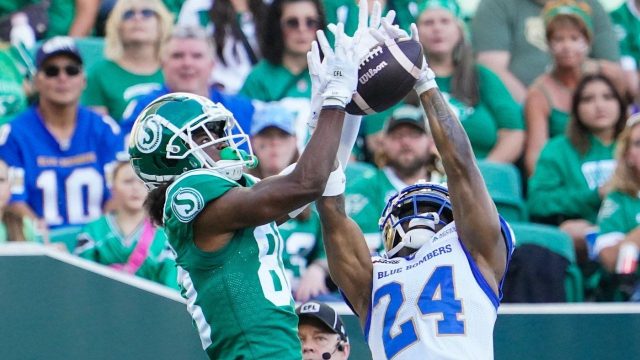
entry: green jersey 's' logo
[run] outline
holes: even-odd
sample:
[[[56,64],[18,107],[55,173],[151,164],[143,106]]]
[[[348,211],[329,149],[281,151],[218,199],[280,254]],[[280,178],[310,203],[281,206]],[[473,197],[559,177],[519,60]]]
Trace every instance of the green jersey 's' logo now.
[[[195,217],[204,207],[204,201],[202,195],[196,190],[192,188],[181,188],[173,195],[171,205],[172,210],[179,220],[185,223],[192,221]]]
[[[150,153],[156,150],[160,145],[162,138],[162,130],[161,119],[155,114],[149,116],[143,120],[135,135],[135,139],[136,147],[143,153]]]

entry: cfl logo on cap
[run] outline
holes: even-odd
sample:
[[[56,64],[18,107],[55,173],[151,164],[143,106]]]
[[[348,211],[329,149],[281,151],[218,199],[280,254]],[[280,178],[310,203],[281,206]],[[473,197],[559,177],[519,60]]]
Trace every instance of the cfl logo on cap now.
[[[320,311],[320,305],[316,303],[309,303],[302,305],[300,312],[303,313],[316,313]]]

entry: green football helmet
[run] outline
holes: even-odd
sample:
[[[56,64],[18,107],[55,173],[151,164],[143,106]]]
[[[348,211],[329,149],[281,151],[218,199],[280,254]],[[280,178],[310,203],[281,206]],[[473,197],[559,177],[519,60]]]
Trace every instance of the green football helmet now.
[[[132,165],[139,178],[151,189],[161,184],[169,182],[186,171],[202,168],[212,169],[233,180],[238,180],[242,175],[244,167],[256,167],[257,158],[253,155],[248,137],[238,125],[232,114],[222,105],[204,97],[188,93],[171,93],[158,98],[148,105],[137,118],[133,126],[129,141],[129,154]],[[219,148],[219,159],[215,160],[203,150],[212,146]],[[193,140],[193,136],[203,131],[208,137],[203,143],[198,144]],[[238,148],[247,143],[248,152]]]

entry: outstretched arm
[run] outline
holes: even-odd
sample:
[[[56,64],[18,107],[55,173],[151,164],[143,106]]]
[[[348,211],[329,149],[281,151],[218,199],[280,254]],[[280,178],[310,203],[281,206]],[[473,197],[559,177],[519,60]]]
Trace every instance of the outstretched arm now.
[[[290,212],[312,201],[323,194],[329,175],[335,167],[336,156],[344,121],[346,104],[350,101],[357,84],[357,63],[354,50],[354,43],[346,40],[340,25],[339,33],[336,37],[335,51],[330,48],[323,35],[322,49],[326,59],[326,78],[327,84],[322,95],[323,101],[317,127],[294,169],[290,174],[270,177],[249,188],[237,187],[230,190],[219,199],[209,203],[204,212],[196,221],[201,225],[204,233],[212,235],[229,233],[241,228],[265,224],[281,218]]]
[[[330,197],[321,197],[316,202],[322,225],[323,238],[331,277],[345,295],[362,321],[366,319],[371,297],[372,277],[372,263],[369,251],[364,236],[356,223],[346,215],[344,195]]]
[[[423,65],[418,79],[414,88],[426,113],[429,125],[447,177],[450,197],[458,234],[494,291],[498,294],[499,284],[504,274],[507,260],[507,250],[496,208],[489,194],[476,162],[468,137],[460,122],[453,113],[438,88],[433,71],[429,68],[427,62],[423,59]],[[384,33],[373,31],[376,37],[381,39],[385,37],[395,38],[408,36],[404,31],[388,23],[383,18],[382,22]],[[418,42],[418,34],[416,26],[411,24],[411,38]]]
[[[496,208],[490,196],[476,163],[474,155],[466,133],[458,120],[452,112],[436,85],[428,88],[417,85],[416,89],[419,94],[420,100],[426,113],[431,131],[448,179],[448,185],[456,226],[459,236],[478,264],[485,277],[496,293],[499,287],[499,283],[504,274],[507,257],[507,252]],[[427,66],[426,75],[434,78],[432,71]]]

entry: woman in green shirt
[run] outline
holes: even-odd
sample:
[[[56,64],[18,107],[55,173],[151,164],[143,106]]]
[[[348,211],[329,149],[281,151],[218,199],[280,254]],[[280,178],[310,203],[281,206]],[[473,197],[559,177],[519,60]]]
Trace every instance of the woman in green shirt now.
[[[128,161],[121,161],[113,168],[112,189],[114,204],[114,210],[85,225],[79,235],[74,254],[84,258],[177,289],[177,274],[175,258],[167,240],[164,230],[153,225],[144,207],[144,203],[147,195],[147,190],[143,183],[136,175],[132,167]]]
[[[588,59],[589,50],[594,37],[591,15],[591,8],[584,1],[578,4],[572,1],[559,0],[548,2],[542,12],[546,34],[546,39],[552,59],[549,70],[538,77],[530,87],[525,102],[525,118],[527,130],[527,141],[525,151],[525,167],[528,177],[533,173],[540,152],[547,140],[564,133],[568,122],[572,96],[580,79],[587,74],[599,73],[604,74],[614,81],[620,93],[626,92],[622,70],[616,63],[605,60]]]
[[[623,244],[630,243],[640,248],[640,115],[637,114],[628,119],[626,129],[619,135],[616,153],[617,165],[611,180],[611,190],[607,195],[599,212],[598,217],[599,234],[595,244],[594,250],[604,268],[614,273],[620,249]]]
[[[118,121],[129,116],[125,113],[134,109],[136,100],[161,87],[163,82],[163,77],[160,64],[160,45],[168,36],[171,32],[173,22],[169,12],[160,0],[119,0],[114,7],[107,20],[105,44],[105,58],[90,68],[86,89],[83,95],[82,102],[96,111],[110,116]]]
[[[513,99],[501,80],[488,69],[475,63],[463,22],[460,17],[460,9],[455,0],[426,0],[421,3],[417,23],[420,39],[430,65],[436,75],[436,82],[453,110],[457,115],[469,137],[472,147],[477,158],[496,162],[513,163],[520,157],[524,144],[524,125],[520,107]]]
[[[579,260],[586,260],[587,250],[585,238],[593,229],[601,201],[608,189],[607,184],[615,167],[614,152],[615,140],[625,126],[627,106],[609,78],[599,74],[585,76],[578,85],[572,101],[571,113],[566,135],[557,136],[546,143],[537,162],[535,171],[528,181],[528,207],[531,220],[556,225],[572,236]]]

